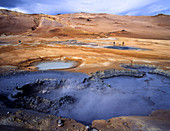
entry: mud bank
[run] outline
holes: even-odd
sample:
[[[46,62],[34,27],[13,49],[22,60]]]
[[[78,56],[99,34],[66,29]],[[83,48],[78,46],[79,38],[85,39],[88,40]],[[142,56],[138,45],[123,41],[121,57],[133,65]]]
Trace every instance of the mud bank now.
[[[156,66],[152,65],[132,64],[134,65],[128,64],[124,64],[120,65],[122,67],[127,69],[121,70],[111,69],[102,71],[98,71],[92,74],[91,76],[94,77],[101,78],[101,79],[113,77],[120,76],[128,76],[139,77],[143,77],[146,73],[160,75],[170,78],[170,71],[166,71],[158,68]],[[130,70],[127,70],[128,69]]]
[[[170,79],[170,71],[166,70],[160,69],[156,66],[152,65],[138,64],[132,64],[134,65],[128,64],[121,64],[123,65],[119,65],[122,67],[133,70],[138,70],[138,69],[142,70],[142,69],[146,70],[147,68],[148,73],[153,74],[161,75],[167,77],[169,77]]]

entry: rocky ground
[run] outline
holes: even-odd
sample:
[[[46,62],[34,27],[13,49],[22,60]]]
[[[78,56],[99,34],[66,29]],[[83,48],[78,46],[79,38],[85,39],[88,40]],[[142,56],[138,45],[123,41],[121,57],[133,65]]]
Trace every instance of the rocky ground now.
[[[9,112],[8,114],[1,116],[0,121],[0,126],[1,130],[10,130],[8,131],[22,130],[26,131],[33,130],[56,130],[67,131],[65,130],[73,131],[78,130],[82,131],[86,131],[90,130],[95,131],[99,130],[104,131],[111,131],[113,130],[118,131],[122,130],[123,131],[128,131],[132,130],[136,131],[140,130],[144,131],[148,130],[155,130],[166,131],[170,130],[170,119],[169,121],[170,115],[169,110],[160,110],[153,112],[150,116],[146,117],[142,116],[122,117],[113,118],[108,120],[94,120],[91,126],[84,126],[83,124],[79,123],[78,123],[74,120],[66,118],[56,117],[58,116],[47,115],[36,112],[23,110],[20,110],[13,113]],[[58,122],[60,119],[62,122],[62,126],[58,126]]]

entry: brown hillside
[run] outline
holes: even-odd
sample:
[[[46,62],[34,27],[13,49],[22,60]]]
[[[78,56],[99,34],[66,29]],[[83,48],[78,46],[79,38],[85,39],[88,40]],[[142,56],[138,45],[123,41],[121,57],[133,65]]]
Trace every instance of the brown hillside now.
[[[156,16],[123,16],[108,14],[101,13],[97,14],[91,13],[81,13],[67,14],[59,15],[51,16],[53,15],[35,14],[29,14],[31,15],[0,9],[0,34],[5,34],[28,33],[33,33],[40,34],[45,37],[58,36],[72,36],[72,33],[76,32],[75,35],[82,34],[79,36],[96,33],[102,37],[115,36],[141,38],[165,39],[170,39],[170,16],[166,15],[160,14]]]

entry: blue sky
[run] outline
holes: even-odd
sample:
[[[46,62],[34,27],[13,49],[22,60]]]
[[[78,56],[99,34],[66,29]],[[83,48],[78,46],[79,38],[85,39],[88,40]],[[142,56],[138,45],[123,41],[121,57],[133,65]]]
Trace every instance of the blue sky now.
[[[89,12],[87,13],[105,13],[121,15],[155,15],[159,13],[162,13],[170,15],[170,0],[0,0],[0,8],[3,8],[21,12],[26,13],[41,13],[54,15],[59,13],[63,14],[64,13]]]

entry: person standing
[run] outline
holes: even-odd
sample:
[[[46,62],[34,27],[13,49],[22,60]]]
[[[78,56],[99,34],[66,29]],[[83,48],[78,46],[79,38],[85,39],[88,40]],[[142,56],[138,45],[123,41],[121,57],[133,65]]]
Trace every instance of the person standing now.
[[[113,46],[115,46],[115,44],[117,43],[113,42]]]
[[[124,46],[124,40],[122,43],[122,46]]]

